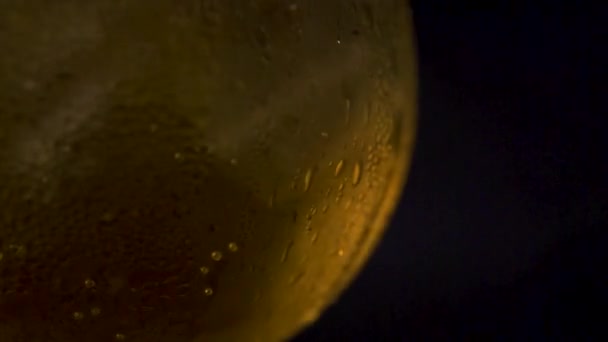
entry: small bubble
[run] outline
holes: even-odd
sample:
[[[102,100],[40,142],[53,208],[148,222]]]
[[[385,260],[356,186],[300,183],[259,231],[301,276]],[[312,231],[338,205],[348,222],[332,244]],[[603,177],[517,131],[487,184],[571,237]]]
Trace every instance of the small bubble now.
[[[297,4],[293,3],[294,4],[290,4],[288,8],[289,8],[290,11],[296,11],[298,8]]]
[[[230,163],[233,167],[234,166],[238,165],[238,160],[236,158],[232,158],[230,161]]]
[[[340,183],[339,188],[338,186],[338,191],[342,191],[344,188],[344,183]]]
[[[100,315],[101,311],[101,309],[97,307],[92,307],[90,311],[92,316],[96,316]]]
[[[313,173],[313,169],[311,168],[309,168],[306,173],[305,175],[304,182],[304,190],[305,192],[309,190],[311,184]]]
[[[119,341],[123,341],[127,338],[126,337],[124,334],[120,333],[116,333],[115,335],[115,339]]]
[[[102,223],[107,223],[105,224],[113,223],[116,219],[116,215],[115,215],[111,212],[107,212],[102,215],[101,220]]]
[[[334,176],[339,176],[344,166],[344,160],[340,160],[336,166],[334,174],[336,175]]]
[[[209,274],[210,270],[208,267],[204,266],[203,266],[199,269],[201,273],[201,274],[205,275]]]
[[[213,295],[214,292],[212,288],[208,287],[204,289],[204,293],[206,296],[210,296]]]
[[[328,205],[324,205],[322,209],[322,212],[325,213],[328,211]]]
[[[328,138],[329,136],[330,135],[326,132],[321,132],[321,136],[324,138]]]
[[[338,256],[343,256],[344,254],[344,253],[343,249],[339,249],[338,252]]]
[[[177,152],[174,155],[174,159],[177,161],[183,161],[184,157],[181,153]]]
[[[81,312],[74,312],[73,314],[73,318],[78,321],[82,320],[84,318],[84,314]]]
[[[223,256],[222,252],[218,251],[213,251],[211,254],[211,258],[215,261],[220,261],[223,257]]]
[[[87,289],[91,289],[95,287],[96,285],[95,281],[89,278],[87,278],[84,282],[84,284]]]
[[[237,252],[239,248],[238,249],[238,245],[234,242],[230,242],[228,245],[228,247],[229,251],[233,252]]]
[[[356,186],[358,184],[359,184],[361,176],[361,165],[359,162],[355,163],[353,170],[352,183],[352,184]]]

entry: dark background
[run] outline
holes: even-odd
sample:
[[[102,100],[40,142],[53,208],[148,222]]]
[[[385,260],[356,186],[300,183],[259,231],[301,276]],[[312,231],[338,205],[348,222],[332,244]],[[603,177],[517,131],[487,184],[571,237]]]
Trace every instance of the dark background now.
[[[572,3],[567,9],[555,3],[543,8],[478,9],[463,3],[449,8],[421,0],[413,5],[418,42],[420,74],[419,95],[420,124],[417,146],[407,186],[392,225],[380,246],[356,282],[315,326],[304,332],[295,341],[344,341],[524,340],[577,341],[603,340],[608,323],[608,241],[605,224],[608,211],[606,192],[606,148],[600,139],[606,126],[590,110],[600,104],[599,92],[590,85],[606,83],[605,60],[599,56],[608,36],[601,16]]]

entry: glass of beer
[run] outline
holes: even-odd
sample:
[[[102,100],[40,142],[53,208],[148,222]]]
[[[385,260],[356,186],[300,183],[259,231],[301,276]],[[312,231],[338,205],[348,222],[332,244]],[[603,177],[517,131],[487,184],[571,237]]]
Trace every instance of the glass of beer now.
[[[409,164],[415,132],[416,70],[411,14],[406,0],[115,0],[1,0],[0,11],[0,341],[16,341],[282,341],[317,319],[356,275],[379,240],[400,195]]]

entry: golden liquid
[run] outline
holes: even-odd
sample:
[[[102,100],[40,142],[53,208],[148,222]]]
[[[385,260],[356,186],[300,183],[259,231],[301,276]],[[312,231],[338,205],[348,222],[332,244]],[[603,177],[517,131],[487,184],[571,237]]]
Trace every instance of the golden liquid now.
[[[379,5],[344,1],[215,1],[211,0],[31,1],[3,0],[0,6],[0,162],[0,341],[233,341],[283,339],[316,317],[356,271],[366,254],[372,221],[386,197],[399,182],[394,174],[408,150],[401,150],[411,138],[413,106],[411,82],[411,60],[399,61],[395,42],[409,43],[404,3],[391,0]]]

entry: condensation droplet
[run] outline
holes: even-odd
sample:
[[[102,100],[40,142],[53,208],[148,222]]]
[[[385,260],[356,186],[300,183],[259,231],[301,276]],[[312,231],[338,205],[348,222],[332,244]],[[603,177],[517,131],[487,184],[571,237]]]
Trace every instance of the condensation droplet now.
[[[271,195],[270,195],[268,204],[269,208],[273,208],[276,200],[277,193],[276,189],[274,190],[273,191]]]
[[[359,184],[361,177],[361,165],[359,162],[355,163],[353,170],[352,183],[355,186]]]
[[[91,289],[95,287],[96,285],[95,281],[89,278],[87,278],[86,280],[85,278],[84,284],[87,289]]]
[[[73,318],[78,321],[82,320],[84,318],[84,314],[81,312],[74,312],[73,314]]]
[[[228,250],[232,252],[237,252],[239,248],[237,244],[234,242],[230,242],[228,245]]]
[[[212,288],[208,287],[204,289],[204,293],[206,296],[210,296],[213,295],[214,292]]]
[[[292,246],[293,248],[294,242],[292,241],[290,241],[283,252],[281,259],[282,264],[283,263],[286,262],[289,257],[289,253],[290,253]]]
[[[220,261],[223,257],[223,256],[222,252],[218,251],[213,251],[211,254],[211,258],[215,261]]]
[[[351,101],[350,99],[346,99],[345,102],[345,121],[347,125],[350,123],[351,111]]]
[[[340,160],[336,166],[335,171],[335,176],[339,176],[344,166],[344,160]]]
[[[204,266],[201,266],[203,267],[199,267],[201,268],[199,269],[202,274],[205,275],[209,274],[210,270],[208,267]]]
[[[99,316],[101,313],[101,309],[98,307],[92,307],[90,311],[92,316]]]
[[[14,254],[17,257],[21,258],[26,256],[27,252],[27,250],[25,246],[23,245],[18,245],[12,244],[10,245],[9,246],[9,250],[11,250]]]
[[[311,168],[309,168],[306,173],[304,179],[304,190],[305,192],[309,190],[312,181],[313,173],[313,169]]]
[[[124,334],[120,333],[116,333],[115,335],[115,339],[119,341],[123,341],[127,338],[126,337]]]

